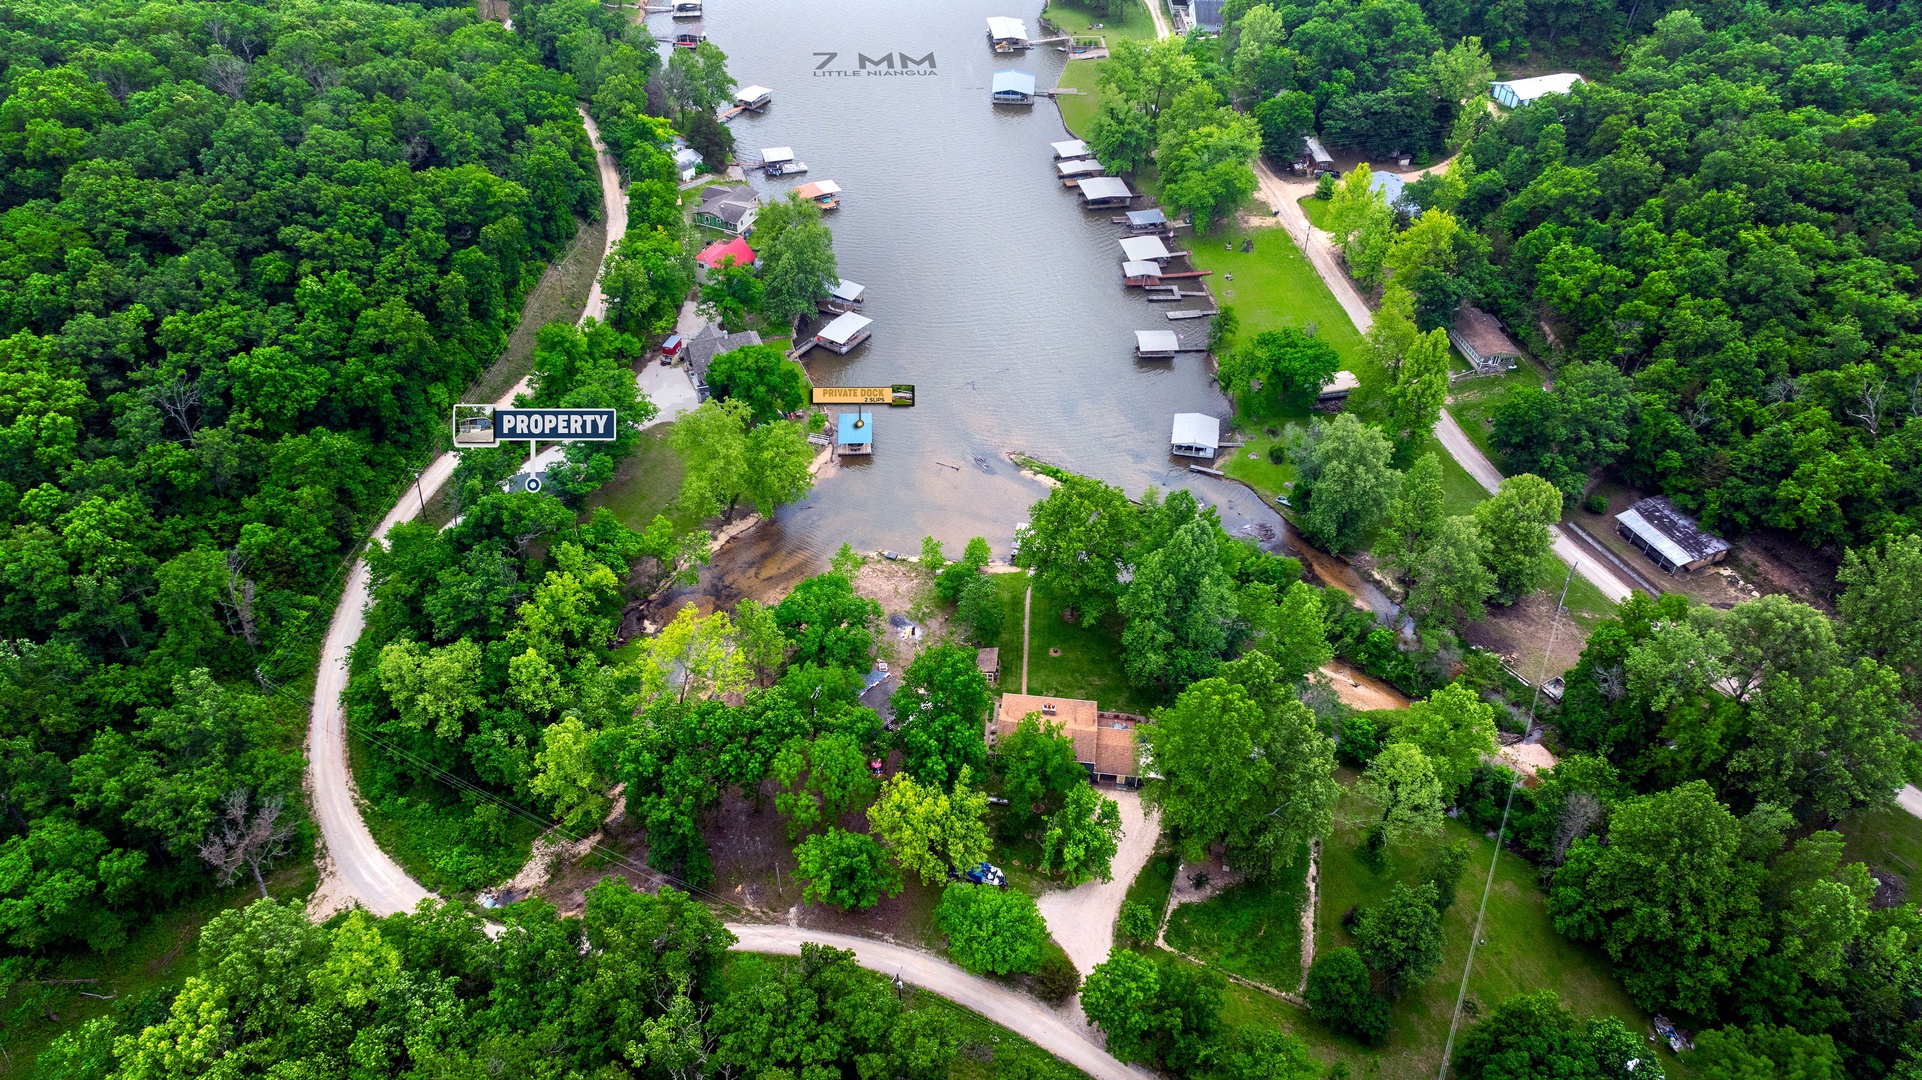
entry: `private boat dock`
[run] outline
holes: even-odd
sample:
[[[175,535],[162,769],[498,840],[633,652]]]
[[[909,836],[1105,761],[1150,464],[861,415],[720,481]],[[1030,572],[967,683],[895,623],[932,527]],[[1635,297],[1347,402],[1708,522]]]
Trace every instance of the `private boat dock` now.
[[[874,320],[852,311],[841,314],[818,331],[812,340],[812,344],[828,349],[840,355],[845,355],[870,338],[870,328]]]
[[[761,150],[762,161],[757,165],[769,177],[805,174],[808,170],[807,165],[795,159],[792,147],[772,147]]]
[[[1121,179],[1107,176],[1094,176],[1082,180],[1076,185],[1085,209],[1126,209],[1136,196]]]
[[[1037,95],[1036,80],[1032,74],[1011,70],[995,72],[991,84],[991,99],[993,104],[999,106],[1032,106]]]
[[[1007,17],[987,17],[987,37],[993,51],[999,54],[1009,54],[1028,51],[1032,46],[1024,20]]]
[[[737,91],[734,100],[736,105],[718,114],[717,119],[725,123],[744,112],[761,113],[765,111],[771,102],[773,93],[771,89],[757,85],[750,85]]]
[[[835,452],[840,456],[873,456],[873,420],[871,414],[862,411],[855,413],[839,413],[836,418]]]

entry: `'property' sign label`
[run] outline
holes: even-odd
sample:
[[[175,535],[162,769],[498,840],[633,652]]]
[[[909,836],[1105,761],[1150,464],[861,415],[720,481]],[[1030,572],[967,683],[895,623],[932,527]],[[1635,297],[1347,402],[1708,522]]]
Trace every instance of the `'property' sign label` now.
[[[501,441],[614,441],[619,434],[615,409],[517,409],[470,405],[456,406],[454,421],[454,442],[457,447],[491,446]]]

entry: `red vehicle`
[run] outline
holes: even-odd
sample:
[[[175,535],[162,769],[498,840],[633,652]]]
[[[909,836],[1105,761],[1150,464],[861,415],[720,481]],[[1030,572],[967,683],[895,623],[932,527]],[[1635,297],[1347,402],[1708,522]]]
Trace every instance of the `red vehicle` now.
[[[872,759],[868,764],[871,776],[877,778],[882,777],[884,773],[884,763],[882,759]]]

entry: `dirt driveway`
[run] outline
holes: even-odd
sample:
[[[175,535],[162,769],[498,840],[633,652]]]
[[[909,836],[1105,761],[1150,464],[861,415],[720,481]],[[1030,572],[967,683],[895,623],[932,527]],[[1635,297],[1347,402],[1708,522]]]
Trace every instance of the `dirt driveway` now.
[[[1118,915],[1128,888],[1151,856],[1159,836],[1158,821],[1146,818],[1137,792],[1108,789],[1102,791],[1119,805],[1123,831],[1122,840],[1112,866],[1112,881],[1092,882],[1070,889],[1047,893],[1036,902],[1050,932],[1084,976],[1109,956]]]

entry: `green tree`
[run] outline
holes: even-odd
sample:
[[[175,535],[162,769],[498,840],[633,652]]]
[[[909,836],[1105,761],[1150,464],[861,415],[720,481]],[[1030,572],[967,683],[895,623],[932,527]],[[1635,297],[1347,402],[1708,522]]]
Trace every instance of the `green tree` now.
[[[787,360],[779,348],[762,345],[744,347],[716,356],[709,366],[706,378],[713,395],[723,399],[737,399],[748,403],[754,424],[766,423],[801,408],[807,401],[808,381],[800,366]]]
[[[813,479],[812,464],[816,456],[815,448],[807,442],[806,431],[798,421],[778,420],[753,427],[747,431],[744,442],[744,494],[762,515],[770,515],[777,506],[803,499],[812,489]]]
[[[1004,817],[1017,833],[1027,832],[1040,825],[1043,818],[1060,810],[1070,792],[1088,785],[1086,769],[1078,762],[1074,744],[1057,722],[1044,724],[1038,713],[1029,713],[1018,720],[1014,731],[998,737],[993,752],[993,767],[1002,779],[1001,794],[1010,802]]]
[[[791,191],[785,199],[769,205],[756,217],[756,238],[762,261],[761,279],[765,286],[763,310],[770,317],[788,324],[803,316],[812,316],[840,277],[834,252],[832,235],[817,205]]]
[[[1293,686],[1325,665],[1335,655],[1328,639],[1328,615],[1321,592],[1304,582],[1296,581],[1283,591],[1278,602],[1259,604],[1248,622],[1255,635],[1249,647],[1273,660],[1283,683]],[[1245,613],[1258,590],[1273,587],[1251,582],[1242,589],[1242,605]]]
[[[1610,464],[1628,448],[1629,428],[1637,412],[1632,380],[1610,362],[1585,361],[1565,365],[1558,371],[1552,391],[1523,387],[1510,394],[1494,409],[1491,442],[1515,468],[1548,479],[1570,500],[1580,497],[1591,471]]]
[[[1392,412],[1389,427],[1405,445],[1419,444],[1432,431],[1448,394],[1450,345],[1444,330],[1438,328],[1416,338],[1399,365],[1395,384],[1388,390]]]
[[[1767,678],[1748,712],[1745,738],[1729,759],[1727,770],[1733,785],[1757,800],[1789,808],[1801,820],[1832,820],[1856,808],[1885,806],[1907,778],[1916,751],[1903,726],[1908,713],[1895,672],[1865,658],[1851,667],[1839,666],[1807,682],[1779,675]]]
[[[1181,1074],[1200,1065],[1219,1031],[1226,979],[1214,972],[1178,964],[1159,964],[1138,953],[1116,950],[1088,976],[1082,992],[1082,1007],[1090,1022],[1102,1028],[1107,1037],[1109,1053],[1124,1061],[1140,1061]]]
[[[1137,901],[1125,901],[1119,911],[1117,924],[1121,935],[1138,946],[1144,946],[1157,939],[1159,928],[1159,914],[1147,904]]]
[[[722,325],[728,332],[740,332],[747,328],[749,318],[764,311],[766,285],[750,265],[737,264],[730,254],[723,259],[721,265],[710,269],[706,281],[701,284],[699,294],[699,310],[703,316]]]
[[[1117,803],[1099,793],[1091,784],[1083,783],[1069,790],[1061,809],[1049,818],[1044,836],[1041,869],[1048,873],[1060,872],[1072,887],[1093,880],[1108,881],[1112,879],[1111,863],[1118,850],[1122,834],[1120,815]]]
[[[1488,1017],[1467,1030],[1452,1064],[1458,1075],[1473,1080],[1493,1080],[1498,1077],[1591,1080],[1627,1080],[1644,1076],[1663,1077],[1660,1060],[1647,1049],[1647,1043],[1612,1016],[1579,1023],[1551,989],[1510,996],[1497,1005]]]
[[[687,512],[703,518],[723,512],[730,521],[733,509],[747,488],[747,430],[753,409],[746,401],[711,399],[692,412],[684,414],[674,424],[668,440],[686,463],[680,502]]]
[[[1334,347],[1321,337],[1293,326],[1284,326],[1277,329],[1263,330],[1221,359],[1221,379],[1228,392],[1243,400],[1256,392],[1273,390],[1285,404],[1311,403],[1340,367],[1341,359]]]
[[[1310,968],[1304,996],[1315,1017],[1335,1031],[1350,1035],[1369,1045],[1378,1045],[1386,1038],[1390,1024],[1388,1003],[1373,991],[1367,967],[1354,947],[1342,947],[1319,952]]]
[[[1496,494],[1475,507],[1474,519],[1483,540],[1487,543],[1487,563],[1496,583],[1495,598],[1502,603],[1512,603],[1535,589],[1546,575],[1552,559],[1553,529],[1562,512],[1562,494],[1546,481],[1527,473],[1504,478]]]
[[[1844,641],[1854,654],[1870,657],[1898,675],[1904,696],[1912,706],[1922,702],[1922,635],[1915,634],[1915,627],[1922,624],[1922,536],[1912,534],[1887,538],[1879,544],[1847,551],[1836,578],[1844,588],[1836,603]]]
[[[1313,543],[1332,551],[1350,551],[1373,530],[1386,511],[1398,487],[1399,476],[1390,466],[1392,445],[1380,431],[1345,412],[1323,427],[1309,452],[1310,494],[1308,510],[1301,520],[1303,531]]]
[[[1113,608],[1122,589],[1118,577],[1139,527],[1136,513],[1120,488],[1072,474],[1040,501],[1030,507],[1030,526],[1019,538],[1016,563],[1034,573],[1037,583],[1051,590],[1064,604],[1063,616],[1090,626]]]
[[[1437,455],[1431,451],[1418,457],[1403,476],[1395,497],[1391,502],[1375,550],[1378,555],[1391,558],[1410,566],[1419,565],[1422,553],[1439,532],[1445,515],[1441,465]]]
[[[891,704],[898,729],[896,740],[904,752],[904,769],[924,783],[942,787],[954,782],[971,770],[981,770],[986,764],[984,719],[991,701],[987,683],[977,666],[973,649],[945,643],[925,649],[910,662]]]
[[[1313,134],[1313,100],[1310,94],[1296,90],[1285,90],[1263,101],[1253,109],[1253,114],[1260,127],[1263,152],[1278,162],[1297,161],[1304,154],[1304,138]]]
[[[1806,1035],[1789,1028],[1757,1024],[1746,1028],[1732,1027],[1700,1033],[1690,1062],[1702,1080],[1839,1080],[1848,1075],[1832,1038],[1825,1034]]]
[[[745,658],[733,643],[733,624],[724,610],[703,617],[693,604],[686,604],[656,636],[644,641],[634,666],[639,669],[642,697],[649,698],[667,694],[684,703],[690,697],[716,699],[745,690],[751,677]]]
[[[1048,932],[1032,897],[1021,891],[958,882],[947,885],[935,914],[936,922],[948,939],[949,953],[958,964],[970,972],[1003,975],[1032,972],[1040,968]]]
[[[893,775],[883,786],[879,798],[867,812],[871,830],[903,868],[926,885],[945,880],[949,867],[970,867],[985,859],[993,847],[985,825],[987,796],[967,785],[972,775],[965,770],[951,793],[936,786],[919,784],[907,773]]]
[[[1369,968],[1384,973],[1395,987],[1405,989],[1418,985],[1432,976],[1439,966],[1443,944],[1436,887],[1431,881],[1413,887],[1398,883],[1386,901],[1359,912],[1354,929],[1358,952]]]
[[[1420,551],[1402,564],[1404,572],[1413,579],[1403,607],[1421,630],[1428,631],[1446,628],[1458,630],[1484,616],[1486,602],[1496,594],[1497,576],[1488,567],[1497,557],[1474,517],[1463,515],[1442,518]]]
[[[873,907],[883,898],[897,894],[902,886],[899,870],[889,860],[886,852],[870,835],[848,832],[832,826],[825,832],[811,835],[796,848],[797,875],[804,882],[803,901],[827,904],[846,910],[863,910]]]
[[[536,772],[530,786],[535,793],[552,801],[565,829],[578,833],[592,832],[605,816],[610,802],[606,794],[608,782],[597,767],[591,751],[591,736],[577,716],[569,716],[541,732],[542,749],[535,757]]]
[[[1428,880],[1436,886],[1438,907],[1444,910],[1453,905],[1460,880],[1468,868],[1471,852],[1464,841],[1457,841],[1436,850],[1427,870]]]
[[[974,574],[969,580],[958,598],[956,618],[971,630],[971,640],[978,645],[990,646],[999,641],[1005,617],[1005,607],[1001,587],[991,575]]]
[[[1233,586],[1222,566],[1218,543],[1219,527],[1211,521],[1198,518],[1177,530],[1167,544],[1149,552],[1136,566],[1119,608],[1128,621],[1121,636],[1129,681],[1138,686],[1179,688],[1212,672],[1226,648],[1229,625],[1235,614]]]
[[[1390,842],[1412,835],[1432,835],[1441,828],[1443,790],[1432,765],[1419,748],[1409,743],[1397,743],[1385,747],[1370,761],[1357,786],[1358,794],[1382,812],[1374,826]]]
[[[665,332],[674,326],[680,307],[696,280],[683,238],[664,228],[630,228],[610,253],[601,275],[601,287],[607,299],[609,324],[626,333],[645,337]]]
[[[1389,745],[1405,743],[1417,747],[1429,761],[1445,800],[1454,801],[1464,791],[1475,768],[1495,750],[1495,707],[1481,700],[1474,690],[1459,681],[1432,692],[1427,699],[1412,704],[1399,719],[1389,739]]]
[[[796,649],[793,664],[836,665],[864,672],[870,664],[874,644],[872,624],[882,616],[878,602],[856,594],[848,577],[839,573],[828,573],[802,580],[774,609],[776,622]]]
[[[790,741],[773,760],[771,773],[784,789],[775,795],[776,810],[788,817],[788,832],[791,839],[871,803],[880,784],[869,774],[867,759],[854,735],[844,732],[822,732],[808,742]]]

